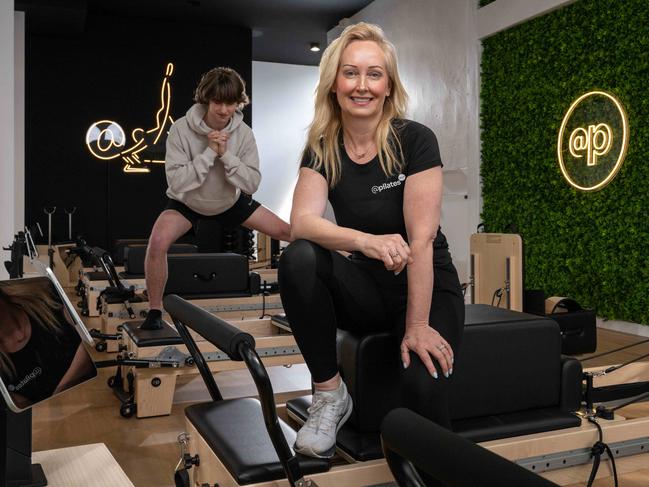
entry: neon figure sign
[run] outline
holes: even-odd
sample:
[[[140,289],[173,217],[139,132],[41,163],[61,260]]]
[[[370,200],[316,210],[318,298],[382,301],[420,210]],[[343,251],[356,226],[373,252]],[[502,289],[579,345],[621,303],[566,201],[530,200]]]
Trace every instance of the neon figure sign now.
[[[160,106],[155,116],[155,126],[147,130],[138,127],[131,131],[131,144],[126,148],[126,135],[119,123],[109,120],[101,120],[94,123],[87,130],[85,140],[88,150],[97,158],[101,160],[109,160],[121,158],[124,163],[123,171],[127,173],[147,173],[151,170],[145,164],[164,164],[164,159],[159,159],[155,153],[151,155],[153,146],[159,143],[162,135],[167,133],[174,121],[170,114],[171,92],[170,78],[173,73],[174,67],[172,63],[168,63],[165,72],[160,92]]]

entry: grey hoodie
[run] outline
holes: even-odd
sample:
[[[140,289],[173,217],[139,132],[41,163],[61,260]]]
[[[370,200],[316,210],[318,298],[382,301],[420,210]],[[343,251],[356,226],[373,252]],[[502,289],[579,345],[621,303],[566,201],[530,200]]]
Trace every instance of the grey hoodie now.
[[[243,122],[243,114],[237,110],[224,130],[230,133],[226,151],[221,158],[209,147],[206,135],[213,130],[203,120],[207,106],[195,103],[188,111],[185,117],[179,119],[171,126],[166,143],[165,169],[168,186],[166,194],[170,198],[181,202],[200,214],[208,216],[219,214],[233,206],[242,191],[252,195],[257,189],[261,180],[257,147],[251,128]]]

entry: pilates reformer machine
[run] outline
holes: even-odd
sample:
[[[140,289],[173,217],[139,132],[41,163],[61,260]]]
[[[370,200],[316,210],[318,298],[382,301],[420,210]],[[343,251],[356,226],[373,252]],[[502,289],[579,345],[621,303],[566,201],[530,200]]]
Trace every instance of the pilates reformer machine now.
[[[127,418],[135,415],[139,418],[143,418],[170,414],[173,404],[174,393],[178,378],[199,373],[194,359],[174,326],[167,325],[161,330],[142,330],[138,328],[141,321],[125,322],[121,329],[125,345],[117,355],[115,361],[107,361],[108,364],[117,366],[116,374],[108,379],[108,384],[120,400],[120,414]],[[230,321],[256,338],[258,353],[265,366],[280,366],[289,367],[294,364],[303,363],[303,359],[292,335],[276,325],[273,318],[253,318],[249,319]],[[194,335],[197,346],[201,351],[205,365],[211,374],[243,368],[241,364],[233,361],[219,349],[199,336]],[[309,391],[293,391],[278,395],[282,400],[303,395]]]
[[[237,254],[193,253],[168,254],[169,278],[164,292],[178,294],[193,300],[200,306],[227,319],[243,319],[275,314],[281,311],[281,301],[277,293],[277,269],[256,269],[250,273],[248,257]],[[101,323],[101,338],[97,345],[102,350],[113,352],[119,351],[119,340],[124,337],[120,332],[121,324],[129,320],[144,319],[148,311],[148,302],[145,295],[138,293],[139,300],[127,307],[122,299],[109,293],[102,293],[99,297],[99,308]],[[126,274],[130,281],[135,276]]]
[[[551,297],[546,300],[543,291],[536,290],[532,291],[524,290],[524,265],[523,242],[520,235],[503,233],[482,233],[471,234],[470,243],[470,273],[469,282],[471,297],[470,304],[484,304],[516,311],[523,311],[550,317],[558,323],[561,330],[562,346],[562,353],[572,355],[595,352],[597,346],[596,319],[595,311],[583,309],[572,299],[560,297]]]
[[[78,240],[76,248],[72,249],[73,255],[78,255],[82,258],[83,268],[74,270],[80,278],[76,288],[77,294],[81,299],[79,307],[83,316],[97,317],[101,315],[99,298],[103,290],[112,285],[103,265],[96,260],[89,251],[90,249],[83,240]],[[114,244],[111,257],[113,261],[111,265],[127,287],[133,286],[138,293],[144,292],[146,288],[144,267],[148,239],[118,239]],[[259,269],[261,275],[268,271],[262,268],[277,262],[280,243],[263,234],[257,234],[257,240],[256,261],[249,261],[251,269]],[[242,241],[249,231],[244,232],[231,229],[224,235],[223,249],[245,248],[247,243]],[[176,243],[169,248],[168,254],[198,254],[198,248],[195,244],[183,243]],[[99,347],[100,351],[106,347],[105,342],[100,342]],[[106,333],[112,333],[113,330],[101,330]],[[109,346],[107,351],[115,351]]]
[[[498,483],[466,483],[473,466],[458,460],[445,462],[442,473],[464,485],[534,486],[565,485],[608,474],[599,464],[605,459],[614,460],[618,473],[648,468],[649,418],[626,419],[614,413],[627,403],[649,398],[649,363],[636,361],[611,367],[583,370],[580,360],[562,355],[559,325],[549,318],[479,304],[466,306],[466,323],[461,357],[455,364],[449,401],[454,431],[443,441],[460,441],[458,448],[478,451],[478,472],[485,462],[497,462]],[[177,485],[202,485],[271,487],[312,485],[345,487],[381,484],[398,479],[401,485],[417,486],[426,484],[403,480],[403,474],[409,476],[426,451],[408,446],[410,427],[401,426],[401,441],[395,441],[394,423],[385,415],[397,408],[400,367],[397,341],[387,333],[358,336],[339,331],[338,343],[339,369],[354,400],[354,413],[337,435],[337,456],[333,462],[296,455],[291,448],[295,438],[294,426],[305,421],[311,397],[295,398],[277,409],[268,377],[257,353],[254,336],[176,296],[167,296],[163,304],[193,358],[213,401],[186,407],[186,434],[180,435],[181,457],[176,472]],[[234,360],[245,362],[258,389],[259,398],[223,399],[195,341],[196,333]],[[610,387],[615,372],[627,369],[622,381],[636,381]],[[381,444],[381,423],[392,430]],[[402,458],[415,458],[407,465]],[[386,453],[394,476],[384,458]],[[440,470],[427,473],[440,475]]]
[[[33,237],[33,233],[43,236],[40,225],[36,224],[31,229],[26,227],[23,231],[17,232],[12,243],[3,249],[11,252],[10,260],[5,262],[5,267],[10,277],[15,278],[23,277],[25,273],[37,273],[39,267],[33,267],[36,260],[51,268],[64,289],[69,289],[75,286],[79,272],[82,266],[81,262],[77,257],[78,242],[68,242],[60,244],[51,244],[51,240],[48,245],[36,245]]]
[[[192,302],[206,310],[228,320],[239,320],[238,324],[258,338],[261,347],[260,352],[267,366],[279,365],[288,366],[304,362],[291,334],[273,324],[270,313],[276,314],[282,311],[280,297],[269,293],[277,290],[277,272],[274,268],[249,273],[247,257],[236,254],[193,254],[169,255],[170,277],[166,288],[181,289],[194,298]],[[111,295],[102,295],[101,310],[107,310],[105,315],[116,323],[114,335],[93,330],[93,336],[100,340],[95,347],[118,351],[115,361],[105,362],[117,366],[116,373],[107,382],[121,402],[120,414],[125,417],[136,415],[140,418],[170,414],[177,377],[196,373],[193,360],[174,328],[166,324],[162,330],[141,330],[139,326],[146,312],[145,302],[128,302],[129,309],[118,299],[111,299]],[[212,373],[239,368],[239,364],[231,362],[228,357],[208,343],[200,343]],[[212,276],[208,279],[195,279],[199,270]],[[120,315],[125,308],[129,316]],[[264,275],[263,285],[261,279],[260,272]]]
[[[100,298],[103,294],[118,295],[124,295],[123,290],[129,289],[136,293],[142,292],[145,288],[145,280],[143,276],[135,276],[131,278],[127,276],[116,267],[109,253],[98,247],[89,247],[84,243],[77,252],[83,256],[84,267],[79,271],[79,281],[75,289],[80,299],[78,303],[82,316],[93,317],[100,317]],[[98,351],[104,351],[104,345],[98,345]]]

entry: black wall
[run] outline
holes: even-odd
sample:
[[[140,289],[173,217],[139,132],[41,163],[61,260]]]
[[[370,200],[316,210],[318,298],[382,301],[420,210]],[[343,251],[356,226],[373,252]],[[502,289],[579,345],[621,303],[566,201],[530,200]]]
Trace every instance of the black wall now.
[[[74,206],[78,208],[73,217],[73,235],[84,234],[89,244],[107,247],[117,238],[147,238],[157,216],[165,204],[166,181],[162,164],[151,165],[151,172],[146,174],[124,173],[122,159],[103,161],[94,157],[85,146],[86,131],[95,121],[108,119],[120,123],[127,135],[127,146],[131,130],[138,127],[146,129],[155,127],[155,115],[160,103],[160,89],[167,62],[173,62],[175,67],[171,81],[171,115],[175,119],[183,116],[192,103],[193,91],[202,73],[215,66],[231,66],[244,77],[251,95],[252,48],[251,31],[245,28],[174,23],[102,16],[89,14],[82,34],[71,37],[64,32],[45,35],[31,29],[27,18],[26,61],[25,193],[26,209],[25,220],[28,226],[40,221],[46,236],[47,216],[42,212],[45,206],[57,206],[53,221],[53,238],[60,241],[67,237],[68,226],[64,208]],[[251,124],[250,109],[245,109],[246,122]]]

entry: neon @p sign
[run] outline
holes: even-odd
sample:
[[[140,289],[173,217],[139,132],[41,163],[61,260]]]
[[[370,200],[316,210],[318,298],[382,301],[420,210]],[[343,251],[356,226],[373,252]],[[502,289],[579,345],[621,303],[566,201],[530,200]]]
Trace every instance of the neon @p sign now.
[[[568,183],[577,189],[584,191],[597,191],[609,184],[619,171],[626,155],[629,139],[629,130],[627,114],[620,101],[612,94],[602,91],[591,91],[580,96],[573,102],[564,116],[558,136],[557,147],[558,159],[561,172]]]
[[[154,116],[155,120],[152,127],[148,129],[138,127],[131,131],[131,139],[127,147],[126,134],[118,122],[107,120],[101,120],[92,124],[87,131],[85,140],[87,148],[93,156],[101,160],[109,160],[120,158],[124,163],[123,171],[129,173],[150,173],[149,164],[164,164],[164,147],[167,133],[174,121],[170,115],[171,101],[171,89],[170,80],[175,66],[171,63],[167,63],[160,91],[160,105]]]

